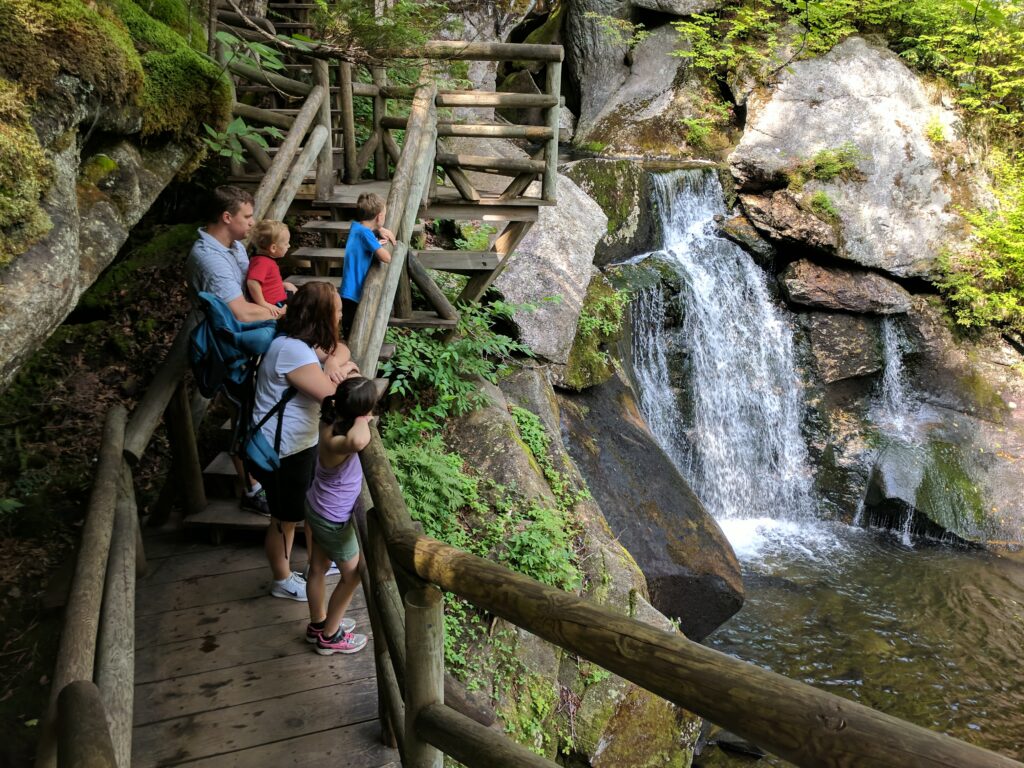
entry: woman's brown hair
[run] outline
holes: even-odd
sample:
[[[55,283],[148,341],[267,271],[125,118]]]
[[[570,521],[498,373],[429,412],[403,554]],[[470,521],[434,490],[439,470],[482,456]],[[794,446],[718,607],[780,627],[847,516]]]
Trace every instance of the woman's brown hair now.
[[[286,314],[277,322],[278,333],[301,340],[313,347],[317,347],[328,355],[333,354],[339,342],[339,321],[336,302],[338,295],[337,289],[328,282],[309,282],[302,286],[288,301]]]

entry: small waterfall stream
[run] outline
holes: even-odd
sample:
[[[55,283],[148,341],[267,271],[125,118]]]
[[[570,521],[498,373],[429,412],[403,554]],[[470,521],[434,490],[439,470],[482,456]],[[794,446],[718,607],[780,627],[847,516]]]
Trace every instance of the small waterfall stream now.
[[[725,212],[722,189],[714,172],[687,169],[653,177],[664,227],[664,249],[644,256],[664,260],[678,273],[682,288],[677,300],[684,320],[681,329],[665,330],[666,307],[660,288],[650,289],[638,298],[634,310],[634,365],[645,415],[655,435],[689,479],[708,510],[719,520],[765,518],[800,521],[813,513],[805,445],[799,429],[802,415],[801,389],[795,371],[791,329],[770,296],[765,275],[745,251],[717,234],[714,216]],[[693,406],[689,424],[673,394],[666,348],[683,341]]]

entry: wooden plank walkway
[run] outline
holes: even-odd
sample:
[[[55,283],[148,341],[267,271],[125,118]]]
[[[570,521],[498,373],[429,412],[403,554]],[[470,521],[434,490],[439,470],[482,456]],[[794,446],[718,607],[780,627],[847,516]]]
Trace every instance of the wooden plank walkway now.
[[[351,768],[398,766],[398,753],[381,745],[372,644],[356,655],[318,656],[304,640],[307,604],[268,597],[270,575],[259,536],[237,534],[232,541],[216,546],[179,534],[158,534],[146,539],[149,574],[137,584],[135,695],[132,768],[184,765],[206,768],[304,766],[319,764]],[[361,632],[370,633],[362,589],[358,589],[349,612]],[[305,552],[297,542],[293,564],[305,563]]]

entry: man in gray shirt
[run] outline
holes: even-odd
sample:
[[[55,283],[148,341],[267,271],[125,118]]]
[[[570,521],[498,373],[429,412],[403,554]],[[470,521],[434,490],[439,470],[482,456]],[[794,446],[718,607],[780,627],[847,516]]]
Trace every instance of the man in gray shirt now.
[[[244,322],[274,319],[269,310],[247,299],[243,289],[249,261],[244,242],[254,223],[252,194],[233,186],[220,186],[213,191],[207,212],[207,227],[198,229],[198,237],[189,254],[187,265],[189,283],[195,292],[203,291],[215,295],[229,307],[237,320]]]

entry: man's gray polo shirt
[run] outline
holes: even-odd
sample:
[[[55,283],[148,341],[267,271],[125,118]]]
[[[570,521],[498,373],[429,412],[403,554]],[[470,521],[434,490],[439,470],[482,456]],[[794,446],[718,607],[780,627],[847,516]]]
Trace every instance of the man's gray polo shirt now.
[[[188,280],[194,291],[211,293],[226,303],[230,302],[243,295],[244,280],[248,270],[249,260],[243,242],[235,241],[229,249],[201,228],[198,231],[198,238],[191,249],[187,263]]]

